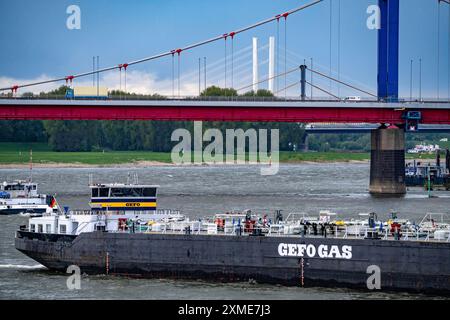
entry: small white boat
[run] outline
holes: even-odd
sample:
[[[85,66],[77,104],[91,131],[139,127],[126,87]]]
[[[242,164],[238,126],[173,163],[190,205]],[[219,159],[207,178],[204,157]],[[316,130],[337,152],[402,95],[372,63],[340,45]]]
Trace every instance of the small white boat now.
[[[41,194],[38,193],[37,183],[15,180],[16,181],[8,182],[4,181],[0,186],[0,215],[20,214],[27,215],[41,215],[46,212],[51,206],[53,197]]]

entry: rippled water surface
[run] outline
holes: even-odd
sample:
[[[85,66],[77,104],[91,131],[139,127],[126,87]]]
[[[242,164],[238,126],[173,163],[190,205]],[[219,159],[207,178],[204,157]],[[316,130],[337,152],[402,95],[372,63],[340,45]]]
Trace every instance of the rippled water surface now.
[[[56,194],[60,204],[72,208],[88,208],[89,195],[88,182],[91,173],[95,182],[126,182],[128,173],[137,173],[140,183],[160,185],[158,204],[160,208],[180,209],[185,215],[193,218],[234,210],[251,209],[259,213],[267,213],[272,216],[275,209],[282,209],[284,214],[291,212],[305,212],[317,215],[320,210],[328,209],[336,212],[343,217],[357,217],[359,213],[375,211],[381,219],[387,218],[390,210],[397,210],[400,216],[419,222],[426,212],[450,212],[450,194],[446,192],[434,192],[435,198],[428,198],[427,193],[420,189],[411,190],[404,198],[375,198],[368,195],[369,164],[301,164],[281,166],[279,174],[274,176],[261,176],[259,168],[255,166],[176,167],[120,168],[71,169],[63,168],[33,169],[33,180],[39,183],[40,193]],[[397,299],[443,298],[403,293],[387,293],[356,291],[347,289],[290,287],[243,283],[226,284],[197,281],[154,279],[135,279],[107,276],[84,276],[81,282],[81,290],[68,290],[66,285],[67,275],[49,271],[14,249],[14,232],[18,226],[27,222],[27,218],[19,216],[0,216],[0,299],[39,299],[69,298],[90,299],[302,299]],[[27,169],[0,169],[0,181],[27,177]]]

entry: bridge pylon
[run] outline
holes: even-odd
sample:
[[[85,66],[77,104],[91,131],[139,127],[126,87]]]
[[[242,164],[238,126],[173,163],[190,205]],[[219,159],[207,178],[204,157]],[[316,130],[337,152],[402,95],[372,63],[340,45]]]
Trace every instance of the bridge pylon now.
[[[371,136],[371,151],[370,174],[370,180],[369,193],[376,195],[402,195],[406,193],[405,174],[405,133],[404,129],[392,125],[389,127],[383,126],[372,131]]]
[[[399,0],[379,0],[379,4],[381,19],[381,24],[378,33],[378,98],[383,101],[390,102],[398,102],[399,60]]]

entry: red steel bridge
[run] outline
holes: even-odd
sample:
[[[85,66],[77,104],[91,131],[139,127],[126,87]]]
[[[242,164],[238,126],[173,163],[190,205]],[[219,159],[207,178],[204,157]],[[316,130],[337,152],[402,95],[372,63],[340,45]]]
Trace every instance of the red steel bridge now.
[[[381,16],[381,27],[378,32],[378,92],[374,94],[338,80],[303,65],[292,70],[287,70],[272,77],[282,77],[291,72],[301,71],[302,75],[300,82],[302,90],[301,99],[297,101],[277,98],[266,100],[243,101],[236,97],[223,100],[212,100],[197,98],[176,99],[172,97],[159,100],[115,100],[111,99],[101,100],[35,99],[12,98],[0,99],[0,119],[17,120],[157,120],[177,121],[181,120],[290,122],[377,123],[404,124],[411,112],[415,112],[415,120],[421,123],[441,125],[450,124],[450,101],[444,102],[439,101],[403,102],[398,100],[399,0],[379,0]],[[64,82],[70,85],[76,79],[89,76],[107,72],[116,72],[125,73],[125,91],[126,89],[126,70],[138,64],[167,57],[172,59],[172,69],[176,58],[180,64],[180,58],[185,51],[219,41],[233,42],[240,34],[269,23],[286,24],[290,17],[302,11],[320,4],[324,0],[317,0],[246,27],[229,32],[210,39],[134,61],[119,64],[90,72],[70,75],[40,82],[15,85],[0,89],[0,93],[10,91],[13,95],[20,89],[50,83]],[[322,76],[370,96],[372,101],[345,102],[331,93],[306,81],[306,71]],[[326,93],[334,99],[320,101],[306,100],[304,92],[306,83]],[[437,5],[446,4],[450,2],[439,0]],[[180,82],[178,73],[178,92]]]
[[[35,119],[52,120],[140,120],[185,121],[189,120],[216,121],[286,122],[369,123],[379,123],[400,124],[405,122],[408,111],[419,111],[421,115],[420,122],[426,124],[450,124],[450,103],[436,102],[404,103],[354,102],[318,101],[221,101],[188,99],[180,100],[147,100],[143,101],[135,100],[50,100],[28,99],[0,99],[0,119],[15,120],[31,120]]]

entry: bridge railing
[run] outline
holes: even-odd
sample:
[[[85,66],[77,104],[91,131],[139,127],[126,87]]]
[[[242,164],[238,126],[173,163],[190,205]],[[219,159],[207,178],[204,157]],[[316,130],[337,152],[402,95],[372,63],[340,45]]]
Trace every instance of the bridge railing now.
[[[311,99],[303,100],[298,96],[279,97],[273,96],[165,96],[156,94],[152,95],[111,95],[107,97],[101,97],[88,99],[84,98],[69,99],[64,95],[46,94],[19,96],[13,96],[10,94],[0,94],[0,101],[9,99],[20,100],[50,100],[73,101],[165,101],[199,101],[232,102],[236,101],[243,102],[281,102],[285,101],[290,102],[336,102],[352,104],[359,104],[379,102],[383,103],[383,101],[378,101],[374,98],[364,98],[358,101],[346,100],[344,97],[339,100],[320,97]],[[424,104],[428,103],[439,104],[446,104],[450,103],[450,99],[435,99],[432,98],[424,100],[412,99],[399,99],[398,103],[420,103]]]
[[[79,101],[159,101],[165,100],[172,101],[218,101],[231,102],[235,101],[244,102],[271,102],[290,101],[295,102],[302,101],[298,96],[284,97],[278,97],[244,96],[178,96],[174,97],[170,96],[150,95],[138,95],[116,96],[112,96],[87,99],[77,98],[79,99],[69,99],[64,96],[66,95],[58,95],[43,94],[39,95],[14,97],[9,95],[0,95],[0,100],[4,99],[25,100],[56,100]],[[376,99],[366,99],[358,101],[347,101],[343,99],[340,101],[323,98],[318,97],[318,98],[306,100],[306,102],[342,102],[353,103],[376,102]]]

